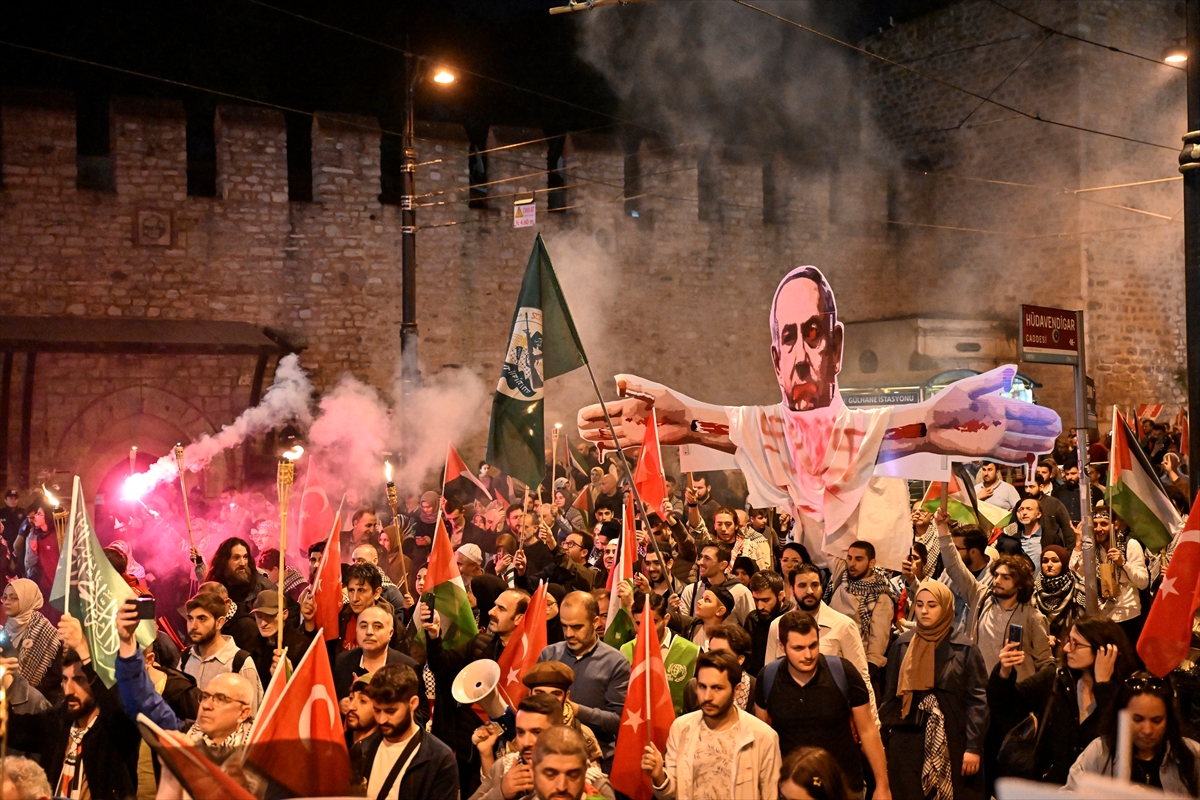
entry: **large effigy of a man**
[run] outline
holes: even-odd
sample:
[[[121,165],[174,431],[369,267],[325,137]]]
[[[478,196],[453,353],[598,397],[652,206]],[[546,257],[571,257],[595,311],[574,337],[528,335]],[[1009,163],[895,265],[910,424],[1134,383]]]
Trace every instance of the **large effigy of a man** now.
[[[909,548],[909,513],[905,477],[918,477],[915,466],[922,458],[926,475],[929,456],[968,460],[983,458],[1021,464],[1029,455],[1050,452],[1062,425],[1055,411],[1006,397],[1017,369],[1010,364],[957,382],[920,404],[872,409],[847,409],[838,391],[837,378],[842,363],[844,327],[838,319],[834,295],[824,275],[814,266],[801,266],[786,275],[776,289],[770,312],[771,356],[783,401],[771,406],[718,406],[701,402],[669,388],[632,375],[616,375],[623,398],[606,404],[621,447],[639,445],[654,408],[661,445],[697,445],[733,455],[748,484],[752,506],[790,508],[799,525],[792,538],[803,541],[816,559],[823,553],[843,559],[847,545],[859,538],[875,543],[879,566],[898,569]],[[599,404],[580,409],[578,424],[582,438],[612,448],[613,440]]]

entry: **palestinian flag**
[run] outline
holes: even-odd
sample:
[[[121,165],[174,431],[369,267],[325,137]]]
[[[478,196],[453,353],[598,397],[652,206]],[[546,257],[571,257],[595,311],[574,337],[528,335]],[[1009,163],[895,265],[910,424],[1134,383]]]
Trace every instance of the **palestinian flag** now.
[[[605,643],[617,649],[636,636],[636,629],[631,613],[621,605],[618,599],[618,584],[625,580],[632,586],[637,553],[637,548],[632,505],[631,501],[625,504],[623,515],[623,525],[617,553],[617,558],[609,575],[607,587],[610,594],[609,608],[604,637]]]
[[[50,593],[51,605],[83,622],[83,630],[92,658],[93,668],[106,687],[111,688],[116,684],[115,666],[119,643],[115,614],[117,609],[136,594],[109,562],[88,517],[79,476],[74,476],[70,517],[64,536],[59,564]],[[155,620],[142,620],[136,629],[135,635],[140,647],[148,647],[156,638]]]
[[[452,443],[448,443],[448,447],[444,470],[443,489],[443,495],[448,497],[453,488],[459,496],[473,501],[476,488],[486,496],[490,502],[493,498],[491,492],[473,472],[468,467],[457,450]],[[469,488],[466,483],[472,484],[475,488]]]
[[[976,498],[973,484],[964,477],[960,478],[961,465],[956,463],[950,478],[947,510],[952,520],[962,524],[973,525],[978,524],[986,531],[1004,527],[1011,522],[1012,512]],[[934,513],[940,507],[943,482],[939,481],[932,481],[921,502],[921,509],[929,513]]]
[[[1157,475],[1119,411],[1114,407],[1112,445],[1109,458],[1108,502],[1113,512],[1128,524],[1131,537],[1137,540],[1150,552],[1157,553],[1167,545],[1182,522],[1180,516],[1166,495]]]
[[[506,353],[492,408],[486,461],[529,486],[541,485],[545,474],[544,381],[586,365],[587,360],[540,233],[533,248],[519,294]]]
[[[478,632],[468,597],[455,558],[443,517],[439,510],[432,547],[428,562],[426,581],[426,594],[432,593],[434,597],[434,609],[441,617],[442,638],[443,646],[447,650],[455,648],[471,640]],[[416,625],[416,639],[424,644],[424,629]]]

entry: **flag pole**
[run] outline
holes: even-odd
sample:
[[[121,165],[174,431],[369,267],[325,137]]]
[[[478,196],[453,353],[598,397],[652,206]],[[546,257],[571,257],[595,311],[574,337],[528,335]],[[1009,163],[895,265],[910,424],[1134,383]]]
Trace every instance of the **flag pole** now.
[[[174,449],[174,453],[177,463],[182,496],[189,543],[190,548],[194,550],[194,540],[187,493],[187,489],[185,481],[184,458],[184,447],[178,442]],[[191,553],[189,553],[189,561],[191,558]]]
[[[652,425],[654,425],[655,435],[655,441],[658,459],[659,467],[660,480],[662,484],[663,496],[669,503],[670,499],[667,492],[665,477],[665,465],[661,453],[661,442],[658,435],[657,426],[656,409],[652,408]]]
[[[652,743],[653,739],[651,720],[651,716],[653,704],[653,697],[651,689],[651,654],[650,641],[651,637],[647,634],[645,645],[645,663],[646,699],[646,720],[648,741]],[[644,603],[643,624],[647,625],[648,633],[653,623],[653,619],[650,607],[649,594],[647,594]]]
[[[653,534],[645,507],[633,477],[633,472],[620,445],[613,423],[589,362],[585,359],[584,364],[590,380],[597,397],[609,431],[613,439],[613,445],[630,480],[630,487],[634,495],[636,509],[645,524],[649,541],[660,561],[665,566],[666,561]]]
[[[76,522],[76,514],[80,513],[80,503],[75,502],[77,497],[81,497],[80,484],[80,479],[77,474],[73,479],[72,492],[72,506],[67,530],[64,535],[64,540],[67,544],[65,564],[66,572],[64,586],[64,611],[69,617],[71,606],[72,566]]]

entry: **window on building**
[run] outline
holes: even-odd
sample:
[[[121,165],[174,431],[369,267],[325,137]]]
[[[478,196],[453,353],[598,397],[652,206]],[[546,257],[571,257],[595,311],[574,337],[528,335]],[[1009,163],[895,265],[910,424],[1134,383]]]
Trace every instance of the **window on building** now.
[[[312,116],[305,114],[289,112],[285,114],[286,126],[286,141],[289,200],[295,202],[309,202],[313,200],[312,143]]]
[[[186,171],[188,196],[205,197],[216,197],[216,172],[215,104],[206,101],[185,102],[186,122]]]
[[[77,188],[102,191],[115,191],[115,185],[110,147],[110,98],[106,95],[81,91],[76,98],[76,138]]]

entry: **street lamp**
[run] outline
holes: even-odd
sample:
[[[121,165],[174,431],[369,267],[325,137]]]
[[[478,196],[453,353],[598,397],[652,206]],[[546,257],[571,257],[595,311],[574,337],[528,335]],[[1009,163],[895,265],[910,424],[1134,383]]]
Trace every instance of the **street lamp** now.
[[[414,147],[414,104],[415,88],[423,72],[427,74],[430,67],[428,60],[413,53],[405,53],[405,111],[402,142],[401,181],[402,307],[402,319],[400,332],[401,346],[401,377],[404,387],[415,386],[420,380],[418,353],[419,334],[416,319],[416,219],[415,174],[417,159]],[[433,82],[444,86],[454,82],[454,73],[439,67],[432,76]]]
[[[1200,58],[1186,60],[1187,131],[1182,138],[1184,145],[1179,157],[1179,169],[1183,176],[1184,215],[1184,254],[1186,353],[1188,384],[1188,414],[1200,409]],[[1187,54],[1200,46],[1200,0],[1187,0],[1185,9]],[[1200,426],[1189,425],[1189,453],[1200,453]],[[1190,497],[1194,497],[1200,487],[1200,470],[1189,464]]]
[[[1165,63],[1173,65],[1180,65],[1186,63],[1188,59],[1188,54],[1186,44],[1182,43],[1177,43],[1163,50],[1162,59]]]

